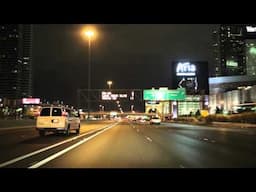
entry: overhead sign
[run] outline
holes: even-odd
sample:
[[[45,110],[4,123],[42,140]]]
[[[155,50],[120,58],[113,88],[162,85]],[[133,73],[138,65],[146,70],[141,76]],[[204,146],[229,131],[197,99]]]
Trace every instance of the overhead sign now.
[[[111,92],[104,92],[103,90],[102,95],[102,100],[116,100],[120,98],[123,99],[123,98],[127,98],[129,96],[126,94],[114,94]]]
[[[196,65],[194,64],[192,64],[188,62],[183,62],[185,63],[180,62],[177,64],[176,71],[176,75],[179,76],[195,76],[196,74]]]
[[[181,88],[174,90],[153,90],[155,89],[145,90],[143,92],[143,96],[144,100],[157,101],[177,100],[184,100],[186,96],[185,89]]]
[[[22,100],[22,104],[40,104],[40,98],[23,98]]]

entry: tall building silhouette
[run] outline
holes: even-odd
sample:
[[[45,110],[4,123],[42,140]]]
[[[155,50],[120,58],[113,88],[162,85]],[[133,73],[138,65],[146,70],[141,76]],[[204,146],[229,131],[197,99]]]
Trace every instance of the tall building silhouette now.
[[[32,25],[28,24],[1,24],[0,27],[0,97],[10,99],[19,99],[23,97],[27,97],[32,95]]]

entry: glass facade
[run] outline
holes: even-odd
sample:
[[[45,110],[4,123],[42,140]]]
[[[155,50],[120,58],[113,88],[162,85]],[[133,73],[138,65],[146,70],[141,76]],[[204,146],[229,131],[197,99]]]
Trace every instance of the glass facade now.
[[[193,115],[195,115],[196,111],[201,109],[201,102],[197,101],[189,101],[187,102],[178,102],[178,115],[180,116],[184,115],[188,115],[192,112]]]
[[[256,39],[248,39],[250,40],[246,40],[246,65],[247,75],[256,75]]]

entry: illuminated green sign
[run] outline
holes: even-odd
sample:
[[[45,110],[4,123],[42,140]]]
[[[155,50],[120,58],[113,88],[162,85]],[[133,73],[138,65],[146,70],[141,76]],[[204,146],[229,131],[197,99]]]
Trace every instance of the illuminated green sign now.
[[[227,60],[226,63],[227,66],[232,67],[238,67],[238,63],[232,60]]]
[[[172,90],[153,90],[155,89],[145,90],[143,92],[143,99],[146,100],[164,101],[169,100],[184,100],[186,97],[185,89],[183,88],[178,88],[180,89]]]

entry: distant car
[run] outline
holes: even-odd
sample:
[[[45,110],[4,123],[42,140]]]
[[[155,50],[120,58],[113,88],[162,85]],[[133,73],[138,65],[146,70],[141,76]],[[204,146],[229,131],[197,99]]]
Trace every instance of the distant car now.
[[[156,117],[152,117],[150,120],[150,124],[160,124],[161,123],[161,119],[159,117],[155,116]]]
[[[40,114],[37,118],[36,125],[36,129],[39,133],[40,136],[44,136],[46,132],[61,132],[67,135],[69,135],[71,130],[74,130],[78,135],[80,132],[80,121],[79,114],[77,114],[72,110],[67,108],[61,107],[43,107],[40,112]]]

